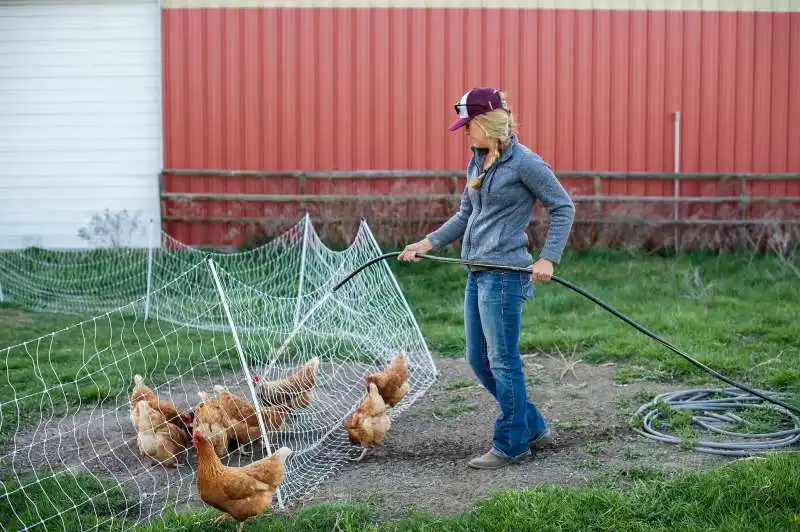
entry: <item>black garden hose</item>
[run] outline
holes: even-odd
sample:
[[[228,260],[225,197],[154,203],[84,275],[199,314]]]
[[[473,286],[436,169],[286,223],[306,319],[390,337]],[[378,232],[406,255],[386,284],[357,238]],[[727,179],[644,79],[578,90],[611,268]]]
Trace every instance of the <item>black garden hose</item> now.
[[[551,280],[576,292],[585,297],[644,334],[658,342],[716,378],[769,402],[800,415],[800,408],[781,400],[774,394],[753,389],[743,384],[739,383],[716,371],[683,352],[656,334],[652,332],[582,288],[558,276],[552,275]],[[424,254],[416,254],[419,258],[468,266],[488,268],[532,274],[531,268],[519,267],[476,262]],[[357,268],[333,287],[332,292],[336,291],[360,272],[371,265],[383,260],[399,255],[402,252],[389,252],[371,259]],[[798,436],[800,436],[800,428],[797,428]]]
[[[756,390],[735,381],[701,363],[582,288],[554,274],[551,280],[578,293],[711,375],[735,387],[718,390],[710,389],[684,390],[659,395],[636,411],[639,423],[632,428],[637,433],[653,440],[676,444],[689,443],[694,450],[706,453],[731,456],[747,456],[800,443],[800,416],[800,408],[782,401],[783,394]],[[794,427],[765,433],[756,431],[761,425],[745,420],[731,411],[739,409],[770,409],[781,413]],[[422,259],[531,274],[531,269],[527,268],[475,262],[423,254],[416,254]],[[332,294],[364,269],[380,261],[400,254],[400,252],[390,252],[371,259],[352,272],[333,287]],[[697,426],[717,434],[738,437],[740,442],[722,442],[717,439],[701,440],[691,430],[691,426]],[[673,436],[660,431],[662,427],[672,425],[675,430],[690,429],[679,436]],[[777,406],[773,407],[757,403],[756,396]],[[748,432],[734,432],[731,427],[741,427]],[[747,394],[736,392],[735,388],[743,389]],[[681,416],[682,411],[690,414]]]

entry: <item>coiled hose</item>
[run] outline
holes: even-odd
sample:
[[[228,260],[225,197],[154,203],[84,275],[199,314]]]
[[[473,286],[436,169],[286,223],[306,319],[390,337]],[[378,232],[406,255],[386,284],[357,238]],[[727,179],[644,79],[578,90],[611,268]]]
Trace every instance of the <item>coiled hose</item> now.
[[[634,431],[650,439],[690,447],[697,451],[714,454],[737,456],[753,455],[800,443],[800,407],[787,403],[788,395],[764,390],[757,390],[735,381],[703,364],[582,288],[554,274],[551,280],[580,294],[631,326],[713,376],[733,386],[721,389],[703,388],[661,394],[639,408],[634,415]],[[417,253],[419,258],[441,262],[532,274],[531,268],[499,265]],[[389,252],[369,260],[357,268],[334,286],[332,292],[336,291],[364,269],[382,260],[397,256],[401,252]],[[713,440],[700,440],[693,426],[711,431],[715,435]],[[746,420],[732,411],[745,411],[763,419],[759,423]],[[671,436],[660,430],[668,427],[681,431],[682,436]],[[775,424],[783,426],[781,430],[763,432],[764,427]],[[743,441],[716,441],[724,436]]]
[[[633,430],[646,437],[662,442],[689,446],[700,452],[733,456],[746,456],[796,444],[800,439],[800,418],[782,407],[765,404],[757,397],[748,393],[743,393],[736,388],[714,389],[710,387],[663,393],[638,409],[635,414],[638,426],[634,426]],[[700,440],[691,426],[697,426],[712,432],[716,439]],[[680,436],[669,435],[659,431],[663,424],[681,432]],[[746,420],[733,412],[746,410],[751,417],[762,418],[759,422]],[[775,424],[782,425],[793,425],[793,428],[763,432]],[[770,393],[772,399],[787,396],[783,394]],[[722,436],[739,440],[737,441],[719,441]],[[739,427],[741,431],[731,430]]]

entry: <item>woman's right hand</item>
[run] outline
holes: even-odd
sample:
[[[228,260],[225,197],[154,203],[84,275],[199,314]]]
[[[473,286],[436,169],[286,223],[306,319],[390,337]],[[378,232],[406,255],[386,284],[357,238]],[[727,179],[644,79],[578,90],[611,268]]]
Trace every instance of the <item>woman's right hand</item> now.
[[[422,260],[415,255],[420,254],[424,254],[431,250],[432,246],[428,239],[426,237],[425,239],[409,245],[402,251],[398,257],[399,261],[407,262],[411,261],[416,262]]]

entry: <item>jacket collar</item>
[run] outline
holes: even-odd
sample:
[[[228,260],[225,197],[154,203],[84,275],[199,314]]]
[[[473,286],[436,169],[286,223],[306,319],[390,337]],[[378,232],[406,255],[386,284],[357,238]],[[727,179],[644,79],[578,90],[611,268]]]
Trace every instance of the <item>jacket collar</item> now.
[[[516,132],[511,137],[508,145],[504,151],[500,158],[497,162],[504,162],[511,158],[513,154],[513,149],[519,143]],[[483,158],[486,155],[488,150],[484,148],[477,148],[472,145],[471,149],[475,157]]]

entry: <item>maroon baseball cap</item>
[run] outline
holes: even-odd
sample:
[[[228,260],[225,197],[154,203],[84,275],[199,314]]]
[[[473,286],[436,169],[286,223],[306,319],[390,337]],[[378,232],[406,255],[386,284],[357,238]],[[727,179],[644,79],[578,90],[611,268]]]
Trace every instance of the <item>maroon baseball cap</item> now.
[[[475,87],[463,95],[459,102],[454,105],[456,113],[459,115],[459,119],[451,124],[448,128],[449,131],[454,131],[462,127],[468,123],[476,116],[487,113],[495,109],[501,108],[508,109],[506,101],[501,98],[501,94],[499,90],[492,88]]]

